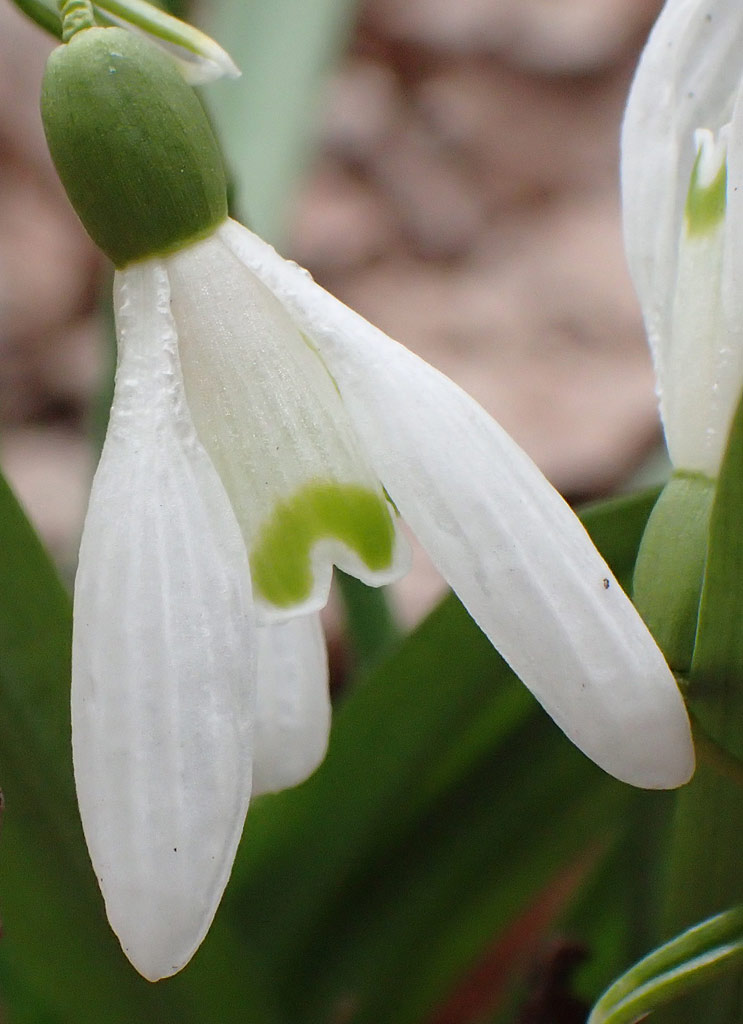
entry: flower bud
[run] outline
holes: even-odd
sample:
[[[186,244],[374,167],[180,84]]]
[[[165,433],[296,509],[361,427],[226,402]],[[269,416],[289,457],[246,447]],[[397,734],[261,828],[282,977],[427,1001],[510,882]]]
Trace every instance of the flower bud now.
[[[227,216],[225,177],[221,154],[204,111],[195,93],[184,81],[172,59],[147,41],[119,28],[92,28],[76,33],[68,43],[57,48],[49,58],[42,88],[42,118],[51,155],[71,202],[91,237],[119,268],[135,261],[172,252],[211,233]]]

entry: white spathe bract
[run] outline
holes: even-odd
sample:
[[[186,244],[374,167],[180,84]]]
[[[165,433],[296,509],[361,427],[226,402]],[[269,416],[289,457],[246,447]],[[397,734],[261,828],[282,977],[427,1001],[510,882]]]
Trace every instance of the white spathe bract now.
[[[210,237],[170,256],[117,271],[115,299],[120,355],[111,420],[86,519],[76,590],[73,678],[74,758],[85,833],[112,924],[136,969],[151,979],[174,973],[188,960],[205,934],[225,886],[249,799],[252,773],[257,793],[301,782],[324,757],[330,720],[326,656],[317,612],[325,601],[333,563],[376,585],[396,578],[408,568],[408,552],[397,521],[400,512],[486,634],[569,737],[604,769],[634,785],[661,789],[683,784],[693,771],[693,749],[684,704],[659,649],[569,507],[501,428],[456,385],[344,306],[249,231],[228,220]]]
[[[184,79],[191,85],[201,85],[224,78],[238,78],[242,73],[227,52],[213,39],[192,25],[186,23],[144,0],[97,0],[94,5],[99,23],[118,26],[148,39],[169,54],[176,63]]]
[[[656,370],[661,410],[669,453],[676,468],[716,477],[727,439],[731,419],[743,388],[743,300],[740,284],[743,268],[743,6],[736,0],[668,0],[645,47],[631,91],[622,134],[622,186],[626,246],[630,268],[640,300]]]

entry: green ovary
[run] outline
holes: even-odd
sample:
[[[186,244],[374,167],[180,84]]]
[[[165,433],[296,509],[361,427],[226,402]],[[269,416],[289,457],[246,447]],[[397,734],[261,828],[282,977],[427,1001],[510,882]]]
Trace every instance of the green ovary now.
[[[390,567],[393,558],[394,540],[394,526],[385,500],[381,495],[364,486],[331,482],[313,482],[304,486],[289,499],[277,504],[270,519],[259,532],[250,560],[253,586],[256,594],[277,607],[286,608],[305,601],[312,593],[313,577],[310,555],[313,544],[322,539],[335,539],[354,551],[371,571],[380,571]]]

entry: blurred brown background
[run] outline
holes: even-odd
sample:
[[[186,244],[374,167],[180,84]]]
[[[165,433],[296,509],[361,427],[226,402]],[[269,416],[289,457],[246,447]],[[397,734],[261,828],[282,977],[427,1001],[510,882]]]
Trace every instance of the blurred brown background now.
[[[632,477],[659,440],[652,376],[639,313],[623,261],[618,196],[618,136],[623,104],[640,48],[661,0],[369,0],[362,8],[350,52],[332,78],[318,119],[319,153],[294,210],[286,253],[309,267],[322,284],[461,383],[498,418],[569,498],[579,500],[607,493]],[[91,409],[106,376],[105,329],[96,305],[109,272],[71,213],[47,157],[36,106],[40,79],[50,41],[6,1],[0,2],[0,463],[60,562],[73,565],[93,464],[88,432]],[[410,619],[432,600],[439,584],[422,561],[415,578],[403,585],[402,599]]]

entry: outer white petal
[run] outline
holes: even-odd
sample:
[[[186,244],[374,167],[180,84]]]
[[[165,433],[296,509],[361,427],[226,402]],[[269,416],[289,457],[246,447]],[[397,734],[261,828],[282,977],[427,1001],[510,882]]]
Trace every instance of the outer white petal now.
[[[173,324],[168,309],[168,280],[161,265],[147,262],[117,274],[115,295],[120,352],[112,414],[84,528],[75,592],[72,710],[75,777],[85,835],[112,926],[134,967],[152,981],[182,969],[203,939],[227,882],[249,801],[255,648],[246,554],[222,484],[197,439],[184,400]]]
[[[324,758],[327,747],[331,719],[326,646],[319,615],[313,614],[258,628],[258,683],[255,722],[253,775],[253,795],[272,792],[299,784],[312,774]]]
[[[694,131],[704,127],[716,134],[730,118],[743,67],[743,4],[738,0],[668,0],[644,50],[631,90],[622,133],[622,184],[625,236],[629,264],[640,299],[662,392],[673,360],[670,324],[677,273],[677,252],[690,176],[695,157]]]
[[[567,735],[602,767],[624,781],[650,788],[674,787],[687,780],[693,769],[693,750],[685,707],[672,676],[657,646],[570,509],[528,458],[480,406],[445,377],[380,332],[312,282],[306,272],[278,257],[271,247],[240,226],[229,222],[219,232],[251,270],[275,292],[302,330],[319,346],[375,467],[392,498],[439,568],[486,634]]]

